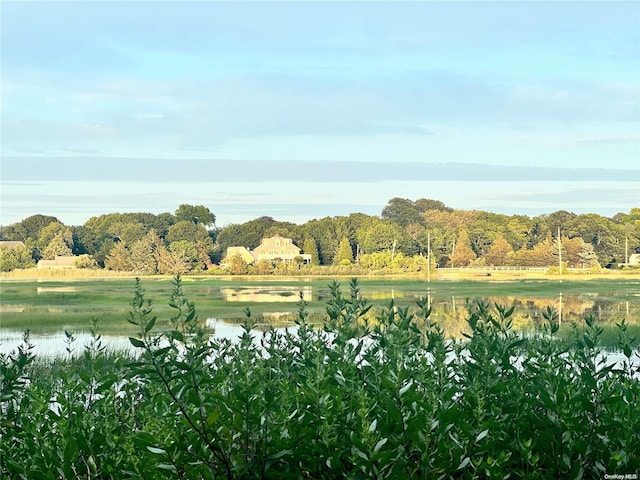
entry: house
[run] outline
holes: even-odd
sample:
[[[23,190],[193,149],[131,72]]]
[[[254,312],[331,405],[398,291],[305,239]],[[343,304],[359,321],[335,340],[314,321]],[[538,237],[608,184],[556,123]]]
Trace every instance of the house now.
[[[76,264],[77,256],[56,256],[54,260],[40,260],[37,264],[37,268],[76,268]]]
[[[294,261],[297,257],[301,257],[304,263],[311,263],[311,254],[301,254],[301,249],[294,244],[293,245],[292,239],[281,237],[277,234],[275,236],[268,238],[263,238],[260,245],[253,250],[252,254],[256,260],[269,260]]]
[[[21,241],[0,241],[0,248],[9,248],[24,247],[24,243]]]
[[[634,266],[639,265],[640,265],[640,254],[633,254],[629,256],[628,265]]]
[[[283,237],[277,234],[275,236],[262,239],[261,244],[252,251],[250,251],[244,247],[228,247],[226,258],[228,259],[235,255],[239,255],[249,264],[257,261],[264,260],[272,261],[276,260],[286,262],[295,261],[297,257],[301,258],[303,263],[311,263],[311,254],[301,254],[301,249],[293,243],[292,239]]]

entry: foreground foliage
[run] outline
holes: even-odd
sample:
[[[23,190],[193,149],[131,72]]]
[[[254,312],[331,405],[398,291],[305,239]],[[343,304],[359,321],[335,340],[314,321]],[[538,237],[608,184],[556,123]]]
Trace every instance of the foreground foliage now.
[[[391,303],[368,322],[370,307],[361,297],[357,281],[352,281],[346,295],[337,283],[332,284],[323,330],[310,327],[304,301],[300,300],[296,330],[253,332],[251,312],[247,311],[244,333],[237,341],[211,338],[199,325],[194,304],[185,297],[178,277],[169,302],[175,314],[166,322],[158,321],[138,282],[129,320],[140,330],[131,342],[140,352],[135,356],[105,350],[95,324],[93,339],[82,354],[48,362],[35,360],[28,337],[17,351],[0,357],[0,477],[16,479],[127,478],[151,479],[352,478],[603,478],[606,473],[636,473],[640,467],[640,387],[636,354],[631,348],[624,321],[619,324],[620,346],[626,360],[619,365],[607,364],[597,343],[602,331],[591,317],[570,345],[553,339],[557,331],[555,312],[546,310],[546,328],[526,337],[511,331],[512,308],[478,302],[470,306],[468,320],[472,333],[465,342],[448,342],[439,326],[431,323],[426,301],[419,301],[416,310],[400,309]]]

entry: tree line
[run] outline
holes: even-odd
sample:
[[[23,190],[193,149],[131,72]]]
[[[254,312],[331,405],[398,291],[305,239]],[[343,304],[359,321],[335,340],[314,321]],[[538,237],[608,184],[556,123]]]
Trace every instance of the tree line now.
[[[0,239],[24,242],[24,247],[0,248],[0,271],[34,267],[39,259],[52,259],[59,255],[77,255],[76,266],[100,268],[144,274],[180,274],[215,270],[230,246],[257,247],[263,238],[276,234],[290,238],[306,253],[312,254],[312,266],[357,265],[363,268],[396,268],[417,271],[427,268],[426,256],[431,256],[433,266],[448,267],[517,265],[542,267],[559,265],[559,255],[566,266],[575,268],[612,267],[625,262],[630,254],[640,253],[640,208],[633,208],[627,213],[619,213],[610,218],[596,214],[576,214],[562,210],[533,217],[522,215],[508,215],[476,210],[455,210],[436,200],[391,198],[378,217],[359,213],[311,220],[303,224],[284,222],[265,216],[243,223],[217,227],[215,214],[206,206],[182,204],[174,213],[113,213],[92,217],[81,226],[67,226],[53,216],[35,215],[1,229]],[[254,266],[240,265],[238,273],[272,273],[281,267],[268,262]]]

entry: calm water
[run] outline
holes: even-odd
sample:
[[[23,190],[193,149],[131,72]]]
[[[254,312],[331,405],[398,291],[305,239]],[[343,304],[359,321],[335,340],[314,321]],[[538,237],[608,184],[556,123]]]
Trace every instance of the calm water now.
[[[625,318],[628,323],[640,324],[640,293],[626,292],[619,295],[584,294],[580,295],[559,295],[546,298],[515,296],[487,297],[483,301],[516,307],[513,318],[514,328],[521,330],[531,329],[540,326],[543,321],[542,312],[548,307],[555,309],[561,324],[582,323],[585,315],[593,315],[600,323],[613,324]],[[218,292],[226,303],[273,305],[275,311],[266,311],[255,316],[258,331],[268,328],[295,328],[293,313],[296,309],[295,305],[301,292],[304,300],[308,302],[326,302],[329,296],[326,288],[314,290],[312,286],[291,286],[271,284],[262,286],[235,286],[220,288]],[[432,310],[432,320],[440,324],[449,336],[456,338],[468,331],[466,320],[468,314],[466,298],[453,296],[441,298],[427,290],[426,295]],[[401,305],[412,305],[419,296],[424,296],[426,292],[415,292],[407,289],[399,290],[386,288],[381,290],[371,289],[364,292],[364,297],[379,306],[392,299]],[[64,330],[56,332],[32,334],[31,340],[39,354],[47,356],[65,354],[67,346]],[[232,318],[207,318],[203,324],[215,337],[236,339],[242,332],[242,317]],[[18,330],[0,329],[0,352],[7,353],[21,344],[22,332]],[[109,348],[120,349],[131,348],[126,333],[103,335],[102,340]],[[76,339],[72,345],[74,352],[79,353],[90,340],[88,332],[79,331],[75,333]],[[309,320],[321,322],[324,315],[313,312]],[[50,287],[60,289],[61,293],[68,292],[71,287]]]

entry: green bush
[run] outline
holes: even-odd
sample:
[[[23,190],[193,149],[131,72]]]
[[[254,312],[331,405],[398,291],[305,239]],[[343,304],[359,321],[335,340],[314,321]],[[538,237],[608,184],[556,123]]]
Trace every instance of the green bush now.
[[[441,328],[431,321],[427,301],[420,301],[413,312],[390,303],[377,313],[361,297],[357,280],[351,281],[347,294],[334,281],[323,328],[312,328],[303,299],[298,305],[296,329],[254,332],[252,314],[247,309],[243,335],[236,341],[211,338],[198,321],[194,304],[185,297],[178,277],[169,302],[175,313],[168,321],[158,320],[138,281],[129,319],[140,331],[130,339],[138,355],[109,352],[101,345],[98,329],[83,354],[47,362],[35,360],[27,337],[18,351],[0,357],[0,452],[0,477],[13,479],[108,478],[250,479],[255,478],[335,479],[476,478],[603,478],[605,474],[638,472],[640,444],[638,366],[625,323],[619,323],[619,343],[626,360],[621,367],[603,361],[599,341],[602,330],[590,316],[571,342],[557,341],[557,316],[548,308],[544,329],[529,335],[511,331],[513,308],[479,302],[469,305],[468,322],[472,333],[462,342],[447,341]]]

